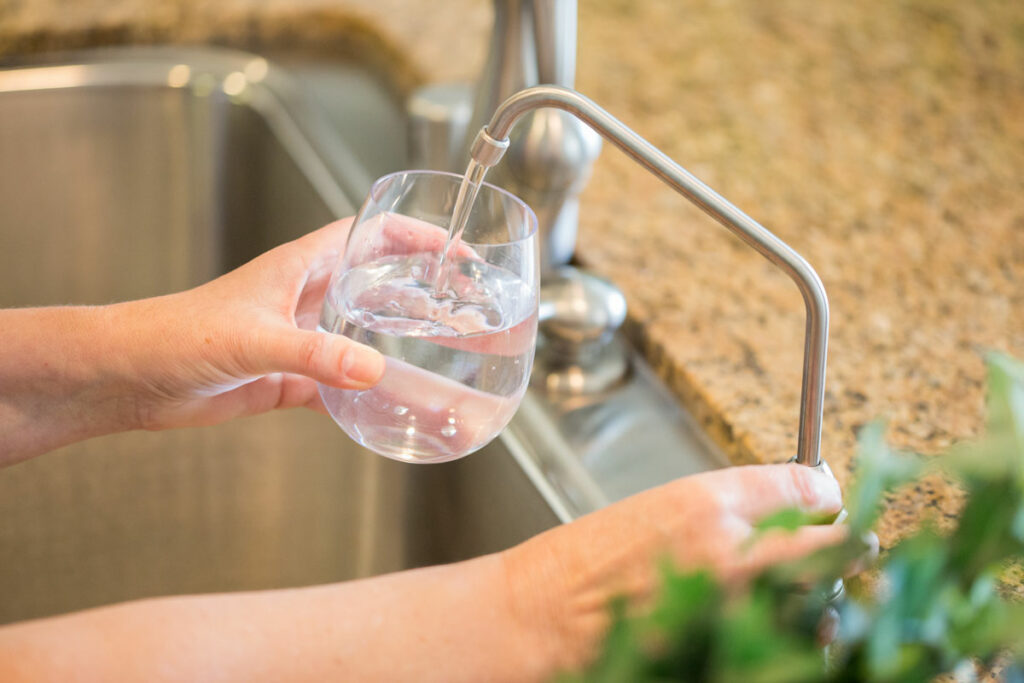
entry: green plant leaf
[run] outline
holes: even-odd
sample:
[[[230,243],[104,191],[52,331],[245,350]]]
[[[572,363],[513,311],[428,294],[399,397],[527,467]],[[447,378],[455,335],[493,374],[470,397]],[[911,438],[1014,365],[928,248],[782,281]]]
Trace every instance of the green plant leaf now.
[[[978,480],[973,483],[969,500],[961,515],[960,522],[949,543],[951,554],[952,570],[957,573],[962,586],[966,589],[979,577],[998,568],[1000,564],[1024,552],[1024,545],[1018,532],[1018,517],[1024,507],[1024,497],[1016,482],[1008,478]]]
[[[792,531],[809,524],[816,524],[820,522],[820,516],[811,514],[799,508],[783,508],[759,520],[755,525],[755,531],[762,533],[769,530],[777,529]]]
[[[728,683],[793,683],[817,680],[821,675],[823,664],[822,654],[814,647],[813,641],[801,635],[792,622],[781,618],[785,612],[780,605],[780,595],[777,585],[762,582],[743,599],[731,605],[722,621],[716,654],[716,679]]]
[[[849,515],[846,522],[854,535],[860,536],[869,531],[879,515],[884,494],[902,485],[910,482],[920,475],[924,467],[920,458],[892,451],[884,441],[884,423],[876,421],[864,427],[858,436],[859,443],[857,465],[854,472],[854,483],[847,495],[846,504]]]
[[[986,358],[988,366],[988,389],[987,400],[988,422],[988,435],[1006,440],[1006,451],[1016,455],[1018,465],[1024,458],[1024,364],[1003,353],[991,352]]]

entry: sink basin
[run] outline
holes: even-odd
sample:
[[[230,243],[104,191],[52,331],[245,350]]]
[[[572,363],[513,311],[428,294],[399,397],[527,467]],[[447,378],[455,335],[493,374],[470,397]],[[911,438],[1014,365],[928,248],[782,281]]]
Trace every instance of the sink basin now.
[[[325,582],[457,559],[507,547],[559,521],[499,441],[469,459],[427,469],[389,461],[357,447],[328,418],[297,410],[247,419],[213,428],[116,435],[85,442],[0,472],[0,621],[6,622],[156,594],[252,589]],[[156,295],[196,285],[274,246],[355,211],[374,174],[341,137],[298,106],[295,82],[251,56],[203,51],[134,51],[92,55],[71,64],[0,71],[0,254],[4,254],[0,306],[104,302]],[[234,97],[223,90],[232,73],[259,75]],[[333,77],[357,81],[360,74],[339,69]]]
[[[650,442],[653,422],[666,428],[674,446],[651,442],[648,456],[631,451],[626,461],[595,452],[583,457],[557,433],[562,415],[532,391],[508,431],[479,453],[446,465],[414,466],[381,458],[354,444],[326,417],[298,410],[253,417],[212,428],[121,434],[88,441],[0,471],[0,623],[153,595],[270,588],[328,582],[470,557],[511,546],[545,529],[667,478],[717,465],[712,449],[690,448],[700,437],[665,394],[646,392],[639,419],[624,420],[620,411],[594,406],[568,416],[575,429],[601,430],[624,451],[639,429]],[[355,211],[374,176],[403,167],[402,111],[387,90],[354,65],[289,65],[288,72],[260,57],[222,50],[134,48],[74,55],[56,62],[0,69],[0,306],[100,303],[162,294],[200,284],[278,244]],[[631,390],[655,385],[639,358]]]

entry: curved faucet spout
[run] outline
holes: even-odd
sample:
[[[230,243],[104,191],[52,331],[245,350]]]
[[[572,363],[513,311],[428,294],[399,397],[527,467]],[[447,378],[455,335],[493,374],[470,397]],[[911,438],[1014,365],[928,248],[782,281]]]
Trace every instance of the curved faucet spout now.
[[[805,302],[806,320],[797,463],[818,467],[820,459],[829,318],[829,305],[823,284],[812,266],[799,254],[780,239],[591,100],[573,90],[556,86],[542,85],[523,90],[506,99],[496,110],[488,125],[481,130],[471,148],[471,156],[486,167],[497,163],[508,144],[509,132],[525,113],[542,108],[556,108],[572,114],[716,220],[786,273],[797,285]]]

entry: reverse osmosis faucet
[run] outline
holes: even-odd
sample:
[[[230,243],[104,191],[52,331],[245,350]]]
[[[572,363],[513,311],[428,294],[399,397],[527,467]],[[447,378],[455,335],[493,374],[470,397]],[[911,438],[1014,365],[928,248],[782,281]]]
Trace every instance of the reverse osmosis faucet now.
[[[556,108],[584,123],[643,167],[697,206],[786,273],[796,284],[804,300],[806,313],[802,385],[799,420],[797,455],[792,460],[800,464],[829,471],[821,455],[821,443],[829,319],[829,306],[824,286],[813,267],[799,254],[780,239],[591,100],[573,90],[556,86],[543,85],[526,89],[513,95],[497,106],[489,122],[479,130],[470,147],[470,157],[482,166],[492,167],[505,155],[513,129],[533,112]],[[831,602],[844,594],[844,581],[840,578],[834,581],[823,597]],[[845,508],[834,521],[839,522],[845,517]]]
[[[479,131],[470,148],[470,157],[487,168],[496,165],[506,151],[514,127],[532,113],[543,109],[557,109],[584,123],[700,208],[781,269],[795,282],[805,301],[806,318],[803,372],[797,462],[816,467],[822,464],[820,453],[829,317],[829,307],[824,287],[816,272],[806,260],[776,236],[691,174],[595,103],[571,89],[546,85],[526,89],[513,95],[497,106],[488,124]]]

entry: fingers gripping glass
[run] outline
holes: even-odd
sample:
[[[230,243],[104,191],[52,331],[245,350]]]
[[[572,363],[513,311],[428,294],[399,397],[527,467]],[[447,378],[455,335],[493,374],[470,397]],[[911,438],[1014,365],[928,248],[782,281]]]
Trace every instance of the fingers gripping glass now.
[[[351,438],[384,456],[411,462],[441,462],[465,456],[490,442],[511,419],[526,389],[533,360],[537,323],[538,262],[535,214],[520,199],[494,186],[482,184],[457,251],[443,265],[449,272],[441,278],[442,260],[449,225],[462,176],[430,171],[407,171],[383,177],[374,184],[353,225],[343,257],[330,282],[322,309],[320,330],[340,334],[377,349],[386,356],[386,370],[380,384],[367,390],[344,390],[320,384],[320,392],[329,413]]]

